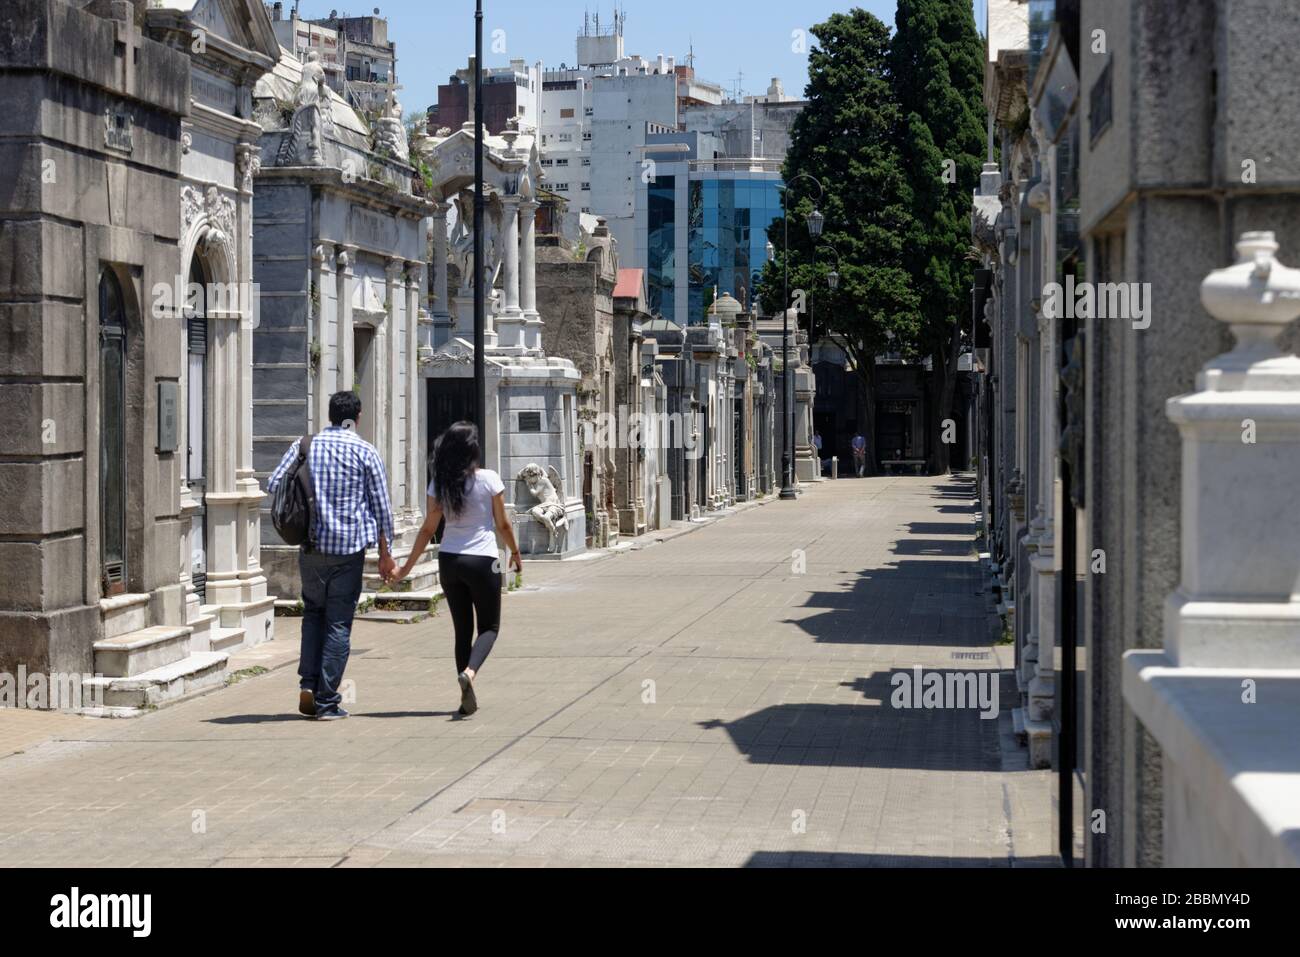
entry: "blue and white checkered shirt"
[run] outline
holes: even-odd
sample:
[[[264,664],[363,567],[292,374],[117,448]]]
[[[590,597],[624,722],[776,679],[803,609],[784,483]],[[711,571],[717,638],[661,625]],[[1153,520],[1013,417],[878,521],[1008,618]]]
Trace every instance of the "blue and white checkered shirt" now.
[[[378,451],[351,429],[331,425],[313,437],[309,450],[309,465],[315,493],[312,541],[316,551],[327,554],[350,555],[374,545],[381,530],[389,544],[393,539],[393,522],[384,466]],[[268,482],[268,492],[272,495],[299,454],[301,439],[292,444]]]

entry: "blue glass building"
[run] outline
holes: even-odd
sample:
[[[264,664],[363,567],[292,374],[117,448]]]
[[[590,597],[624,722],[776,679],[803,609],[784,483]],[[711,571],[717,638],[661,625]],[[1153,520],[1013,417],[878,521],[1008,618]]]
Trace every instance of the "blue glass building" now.
[[[651,310],[683,326],[703,323],[714,294],[728,293],[747,307],[753,302],[766,255],[768,225],[781,214],[779,161],[719,158],[716,139],[707,133],[674,131],[647,135],[644,187],[638,192],[635,264],[646,269]]]

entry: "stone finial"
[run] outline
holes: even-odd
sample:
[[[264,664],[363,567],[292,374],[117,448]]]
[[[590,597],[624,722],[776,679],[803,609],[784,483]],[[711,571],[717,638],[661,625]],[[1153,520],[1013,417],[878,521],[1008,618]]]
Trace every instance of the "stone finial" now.
[[[981,169],[979,195],[984,196],[996,196],[1001,185],[1001,174],[999,164],[991,162],[986,162]]]
[[[1279,246],[1272,231],[1244,232],[1236,245],[1238,259],[1234,265],[1213,271],[1201,284],[1201,301],[1207,311],[1216,319],[1229,324],[1238,343],[1237,352],[1277,353],[1273,342],[1289,323],[1300,316],[1300,270],[1282,265],[1275,257]]]

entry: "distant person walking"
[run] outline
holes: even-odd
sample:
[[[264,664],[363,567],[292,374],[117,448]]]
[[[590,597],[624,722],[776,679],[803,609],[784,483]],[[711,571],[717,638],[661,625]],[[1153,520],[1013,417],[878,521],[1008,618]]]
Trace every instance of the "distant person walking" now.
[[[498,473],[480,467],[481,456],[478,428],[470,422],[458,422],[448,428],[436,441],[432,455],[433,479],[428,488],[426,517],[407,560],[394,579],[404,578],[419,560],[442,520],[446,522],[438,554],[440,585],[446,596],[455,634],[455,659],[461,693],[460,715],[469,716],[478,708],[473,682],[490,653],[500,629],[501,577],[497,532],[509,548],[509,567],[522,572],[522,560],[504,504],[504,485]],[[476,616],[478,638],[474,639]]]
[[[851,444],[854,460],[856,475],[861,478],[865,473],[866,456],[866,444],[864,436],[859,432],[852,437]]]
[[[388,548],[393,536],[393,523],[384,467],[378,451],[354,431],[361,414],[361,401],[355,393],[345,390],[331,396],[328,408],[331,425],[316,435],[303,437],[309,441],[306,461],[315,495],[310,538],[301,548],[299,558],[303,608],[299,670],[300,680],[299,713],[321,720],[347,718],[339,689],[350,653],[350,633],[362,586],[366,549],[378,543],[380,575],[387,579],[396,568]],[[298,458],[303,438],[291,445],[267,485],[272,495]]]

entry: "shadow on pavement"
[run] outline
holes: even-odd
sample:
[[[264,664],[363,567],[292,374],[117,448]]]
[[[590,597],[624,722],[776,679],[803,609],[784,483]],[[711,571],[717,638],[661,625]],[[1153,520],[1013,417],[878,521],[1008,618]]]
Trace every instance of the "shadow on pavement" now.
[[[729,723],[714,719],[698,723],[704,729],[724,728],[737,748],[751,763],[811,766],[900,768],[942,771],[997,771],[1002,770],[998,719],[981,717],[978,700],[963,708],[894,707],[890,701],[895,692],[894,674],[913,676],[911,668],[898,668],[861,678],[844,686],[861,691],[868,704],[835,704],[795,703],[769,706]],[[998,711],[1011,708],[1014,698],[1008,693],[1010,673],[984,670],[999,682]],[[970,674],[965,670],[925,669],[925,674],[956,675]]]
[[[860,853],[758,851],[754,853],[743,866],[749,868],[791,867],[797,868],[1022,868],[1060,867],[1059,859],[1050,855],[1027,858],[963,858]]]
[[[278,714],[253,714],[231,715],[208,719],[205,723],[224,725],[237,725],[312,720],[306,716],[294,712]],[[349,719],[362,718],[449,717],[458,715],[456,711],[406,711],[384,712],[364,712],[352,711],[349,715]]]
[[[895,542],[893,550],[896,554],[909,555],[933,555],[959,557],[964,556],[972,556],[973,546],[973,535],[970,539],[959,541],[946,539],[904,538]]]
[[[900,560],[886,567],[861,571],[846,590],[812,592],[801,607],[820,610],[814,615],[783,620],[800,628],[818,642],[931,646],[981,647],[987,645],[987,610],[977,563],[971,560],[924,559]]]
[[[234,725],[253,724],[310,720],[306,716],[293,712],[275,714],[255,714],[229,715],[205,720],[205,723],[225,725]]]
[[[958,535],[973,539],[974,535],[974,526],[968,522],[909,522],[908,527],[908,536],[935,535]]]

